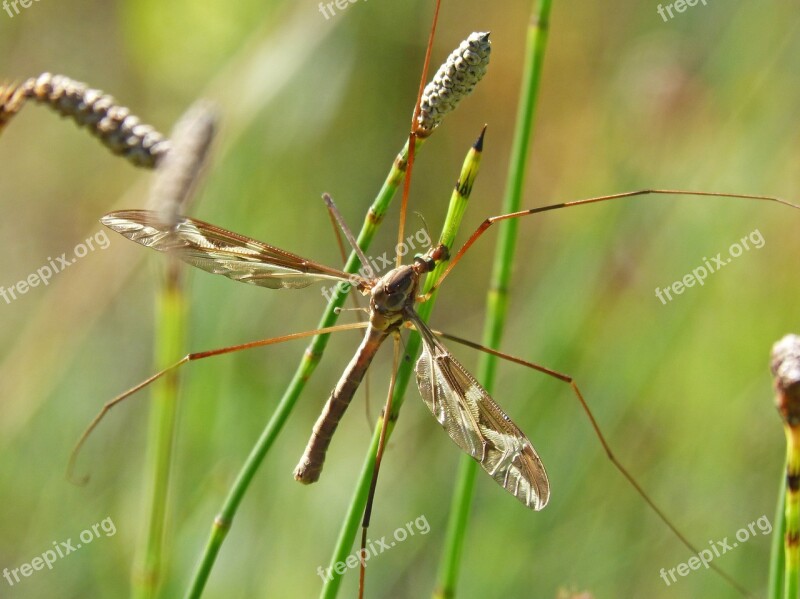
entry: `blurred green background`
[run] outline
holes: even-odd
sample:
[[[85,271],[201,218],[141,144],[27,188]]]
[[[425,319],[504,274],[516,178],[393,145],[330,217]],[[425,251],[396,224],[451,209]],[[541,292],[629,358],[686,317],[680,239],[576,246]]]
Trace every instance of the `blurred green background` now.
[[[552,212],[522,222],[504,350],[574,375],[623,463],[701,549],[773,511],[783,463],[783,433],[775,411],[768,365],[771,343],[800,327],[798,264],[800,214],[779,206],[739,201],[649,198]],[[198,96],[217,101],[224,116],[211,170],[192,210],[197,217],[335,266],[341,263],[320,193],[330,191],[353,227],[358,225],[407,134],[433,3],[360,0],[326,21],[315,2],[39,1],[12,18],[0,11],[0,78],[20,79],[51,70],[102,88],[164,132]],[[524,206],[649,187],[671,187],[772,194],[800,201],[797,107],[800,103],[800,14],[786,1],[700,4],[664,23],[653,2],[555,2]],[[148,402],[145,393],[114,411],[88,445],[79,466],[93,475],[88,487],[74,487],[63,479],[69,449],[102,403],[152,373],[153,307],[161,257],[113,235],[109,249],[95,252],[11,304],[0,302],[0,568],[14,568],[109,516],[117,529],[13,587],[0,578],[0,597],[122,597],[129,593],[130,568],[143,523],[143,464]],[[479,476],[460,585],[460,597],[554,597],[560,587],[589,590],[597,597],[729,597],[734,592],[709,571],[696,572],[667,588],[658,574],[691,556],[612,467],[566,385],[505,363],[494,396],[535,443],[552,479],[552,503],[541,513],[530,513],[483,475]],[[206,597],[314,597],[320,588],[317,566],[326,566],[371,434],[361,393],[338,429],[321,482],[304,488],[290,476],[317,414],[359,340],[356,332],[335,338],[289,422],[249,490],[209,581]],[[151,174],[112,156],[89,136],[40,106],[27,106],[0,137],[1,285],[8,287],[101,229],[98,218],[112,209],[143,207]],[[182,404],[168,532],[168,573],[162,597],[182,596],[222,499],[286,385],[306,345],[296,342],[192,364],[182,372]],[[493,58],[486,78],[419,153],[410,203],[437,232],[462,158],[484,123],[489,125],[483,162],[461,237],[499,209],[507,166],[530,2],[444,1],[434,52],[435,66],[472,30],[492,31]],[[459,454],[411,388],[382,470],[370,537],[377,538],[424,514],[431,528],[369,562],[368,597],[425,597],[433,587]],[[187,350],[202,350],[314,327],[325,304],[318,289],[273,292],[194,272],[190,276],[191,326]],[[439,294],[433,326],[479,340],[495,231],[473,249]],[[757,228],[767,241],[665,306],[654,294]],[[714,562],[757,593],[765,588],[770,537],[758,535]],[[372,369],[372,413],[381,409],[391,353],[384,349]],[[393,245],[396,207],[372,249],[375,256]],[[476,351],[454,346],[451,350],[471,370],[477,362]],[[358,574],[349,571],[340,596],[354,596]]]

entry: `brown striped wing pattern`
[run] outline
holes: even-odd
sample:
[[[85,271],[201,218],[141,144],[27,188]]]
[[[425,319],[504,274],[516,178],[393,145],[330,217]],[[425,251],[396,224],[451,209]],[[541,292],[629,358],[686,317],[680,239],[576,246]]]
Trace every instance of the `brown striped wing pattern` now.
[[[101,219],[102,223],[123,236],[144,246],[172,254],[184,261],[209,273],[222,275],[233,280],[268,288],[303,288],[317,281],[332,280],[368,285],[368,281],[356,275],[352,275],[322,265],[248,237],[234,233],[202,221],[183,216],[174,223],[167,224],[162,221],[157,212],[145,210],[122,210],[109,213]]]
[[[420,394],[438,422],[461,449],[477,461],[494,480],[528,507],[537,511],[545,507],[549,498],[549,482],[542,462],[528,439],[495,402],[478,382],[447,350],[421,320],[417,317],[411,319],[423,338],[423,352],[416,365],[416,378]]]

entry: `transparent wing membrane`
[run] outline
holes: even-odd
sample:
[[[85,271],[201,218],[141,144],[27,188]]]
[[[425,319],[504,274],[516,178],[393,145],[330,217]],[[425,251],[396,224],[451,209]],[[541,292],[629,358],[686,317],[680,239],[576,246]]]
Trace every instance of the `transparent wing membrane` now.
[[[447,350],[420,319],[416,316],[413,321],[423,338],[423,352],[416,365],[417,385],[424,401],[442,427],[459,447],[477,461],[492,478],[528,507],[538,511],[547,505],[549,497],[549,482],[542,462],[528,439],[494,401],[480,384]]]
[[[110,213],[101,219],[102,223],[129,239],[147,247],[172,254],[191,265],[213,274],[219,274],[231,279],[267,288],[302,288],[321,280],[348,281],[354,280],[363,285],[368,285],[366,280],[322,265],[248,237],[231,232],[199,220],[183,217],[175,223],[164,223],[156,212],[144,210],[124,210]]]

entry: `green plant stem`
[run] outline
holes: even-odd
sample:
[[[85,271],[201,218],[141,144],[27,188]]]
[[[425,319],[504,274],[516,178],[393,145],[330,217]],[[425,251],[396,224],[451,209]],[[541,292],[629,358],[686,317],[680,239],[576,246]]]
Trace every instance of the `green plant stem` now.
[[[787,444],[785,510],[785,553],[784,558],[785,564],[784,595],[785,599],[798,599],[798,578],[800,570],[800,492],[795,484],[790,484],[790,481],[797,481],[800,477],[800,426],[787,422],[785,428]]]
[[[149,599],[156,596],[164,570],[163,555],[169,485],[177,420],[179,381],[177,371],[171,371],[154,385],[152,406],[150,413],[147,468],[149,489],[145,535],[138,550],[137,564],[132,579],[132,596],[136,599]],[[173,263],[169,274],[157,297],[155,326],[156,334],[155,356],[157,369],[162,369],[172,364],[185,353],[184,347],[187,312],[187,304]]]
[[[768,594],[768,599],[781,599],[783,587],[783,574],[785,566],[784,539],[786,528],[786,475],[788,464],[788,459],[785,467],[781,474],[781,481],[775,515],[773,528],[769,571]]]
[[[533,129],[533,122],[544,55],[547,39],[551,0],[537,0],[528,29],[523,80],[510,165],[503,204],[502,214],[519,211]],[[466,456],[462,456],[456,488],[456,493],[453,498],[443,554],[440,564],[434,596],[438,598],[454,598],[476,477],[477,463]],[[518,223],[517,218],[500,223],[491,284],[487,300],[487,315],[482,344],[495,349],[499,347],[507,314],[508,292],[517,237]],[[478,378],[486,389],[491,393],[496,373],[496,358],[483,353],[478,368]]]
[[[375,428],[372,440],[334,550],[320,597],[330,599],[336,597],[341,584],[342,576],[335,571],[336,564],[340,562],[344,563],[353,546],[366,505],[374,468],[383,419],[379,418]],[[448,247],[452,247],[465,211],[473,185],[479,169],[484,134],[483,132],[465,159],[459,179],[452,194],[439,243]],[[414,367],[414,358],[419,354],[421,339],[418,333],[412,332],[406,343],[405,358],[398,369],[392,401],[392,408],[386,433],[386,443],[390,437],[396,423]],[[422,288],[423,295],[430,291],[447,266],[447,261],[442,261],[427,276]],[[428,321],[438,292],[434,291],[428,301],[420,304],[417,313],[423,321]]]
[[[306,384],[316,367],[327,345],[329,334],[314,336],[303,356],[289,386],[282,397],[274,413],[250,453],[231,488],[212,526],[211,533],[204,550],[187,593],[187,599],[195,599],[200,597],[237,510],[256,472],[281,430]],[[382,187],[366,215],[357,240],[359,246],[364,252],[368,249],[391,201],[403,179],[408,153],[408,142],[396,158]],[[337,285],[335,294],[329,303],[317,328],[332,326],[339,319],[336,310],[343,305],[348,294],[339,290]],[[358,258],[352,251],[344,268],[344,272],[355,273],[361,264]],[[418,139],[415,148],[419,149],[424,141]]]

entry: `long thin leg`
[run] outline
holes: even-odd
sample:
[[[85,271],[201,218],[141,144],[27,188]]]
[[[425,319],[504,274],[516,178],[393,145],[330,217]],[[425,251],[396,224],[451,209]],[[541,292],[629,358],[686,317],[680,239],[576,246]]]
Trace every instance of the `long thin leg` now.
[[[394,343],[394,353],[392,373],[386,402],[381,419],[381,429],[370,486],[362,522],[362,533],[360,555],[359,599],[363,599],[364,595],[365,581],[366,555],[367,533],[372,513],[374,497],[381,463],[385,448],[387,433],[389,425],[389,416],[392,410],[392,404],[398,369],[402,353],[399,334],[395,334]]]
[[[324,328],[265,339],[217,349],[188,354],[172,365],[156,373],[147,379],[105,403],[101,409],[84,431],[71,451],[67,469],[67,478],[77,484],[85,484],[89,479],[88,475],[78,479],[74,479],[74,470],[78,455],[83,445],[108,412],[117,405],[134,394],[170,372],[189,362],[211,357],[284,342],[316,335],[356,329],[365,328],[367,323],[357,322],[359,323],[342,324]]]
[[[472,234],[450,261],[446,269],[432,288],[425,295],[423,299],[429,298],[472,245],[496,222],[563,208],[647,195],[685,195],[699,197],[708,197],[727,198],[774,202],[800,210],[800,206],[780,198],[769,196],[683,190],[653,189],[645,189],[564,202],[502,215],[487,218]]]
[[[497,357],[541,372],[568,384],[577,398],[606,454],[610,461],[661,520],[693,555],[698,555],[699,551],[667,516],[618,459],[612,450],[577,384],[571,376],[509,354],[504,353],[454,335],[431,329],[437,335],[445,339],[461,344]],[[709,563],[710,567],[730,585],[745,597],[752,597],[751,593],[714,563]]]
[[[404,179],[403,193],[401,202],[397,241],[396,266],[400,267],[402,263],[402,256],[399,250],[403,243],[408,201],[417,140],[421,132],[418,121],[421,109],[421,101],[427,80],[432,51],[433,42],[438,21],[441,0],[437,0],[435,5],[433,19],[426,50],[415,107],[412,116],[412,121],[408,144],[408,155],[407,166]]]

